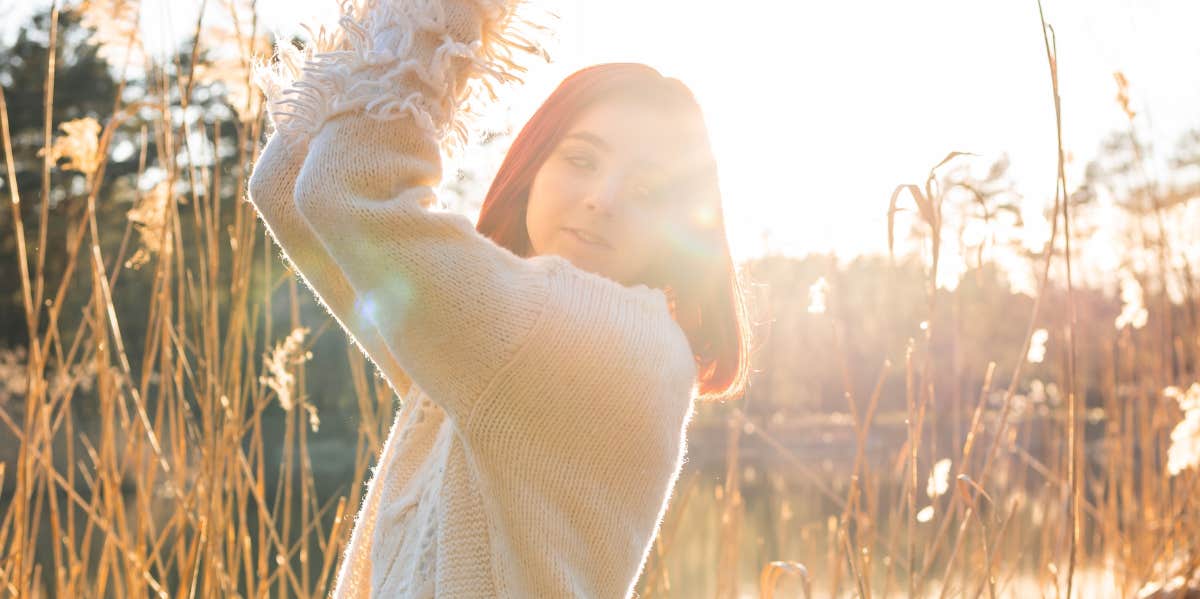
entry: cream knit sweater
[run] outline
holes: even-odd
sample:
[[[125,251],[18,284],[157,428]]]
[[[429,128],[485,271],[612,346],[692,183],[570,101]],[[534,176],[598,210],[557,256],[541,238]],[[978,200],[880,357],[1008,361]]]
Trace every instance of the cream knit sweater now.
[[[441,179],[441,140],[462,132],[462,113],[481,85],[512,79],[515,52],[529,48],[513,2],[481,0],[343,0],[343,19],[333,31],[322,31],[304,53],[282,44],[275,65],[258,69],[275,129],[251,176],[249,197],[271,234],[305,282],[389,381],[413,380],[381,451],[339,569],[335,597],[631,597],[686,455],[686,428],[692,416],[696,369],[686,336],[672,318],[663,292],[643,286],[628,287],[576,268],[558,255],[522,259],[480,235],[463,215],[434,211],[432,187]]]

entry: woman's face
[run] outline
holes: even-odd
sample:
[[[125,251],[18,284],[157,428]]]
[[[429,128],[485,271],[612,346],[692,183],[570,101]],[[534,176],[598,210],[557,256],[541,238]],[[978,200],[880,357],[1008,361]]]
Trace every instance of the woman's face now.
[[[583,112],[535,174],[529,194],[526,224],[534,255],[556,254],[580,268],[630,286],[640,282],[654,260],[669,252],[666,231],[682,211],[665,186],[685,168],[684,157],[694,155],[699,143],[707,146],[701,118],[695,110],[661,110],[634,101],[617,99],[599,102]]]

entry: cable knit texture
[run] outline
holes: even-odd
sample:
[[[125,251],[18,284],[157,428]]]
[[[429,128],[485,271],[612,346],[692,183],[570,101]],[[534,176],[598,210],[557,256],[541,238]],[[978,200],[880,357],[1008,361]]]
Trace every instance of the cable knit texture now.
[[[314,32],[314,42],[303,51],[282,44],[272,65],[260,65],[256,80],[265,92],[274,130],[251,175],[249,199],[294,270],[391,384],[412,380],[373,470],[334,584],[335,597],[631,597],[686,455],[686,428],[692,416],[696,369],[686,337],[671,316],[664,293],[642,285],[628,287],[576,268],[560,256],[519,257],[478,234],[465,216],[433,210],[444,142],[461,136],[474,101],[519,74],[518,55],[538,52],[515,2],[476,0],[344,0],[339,26]]]

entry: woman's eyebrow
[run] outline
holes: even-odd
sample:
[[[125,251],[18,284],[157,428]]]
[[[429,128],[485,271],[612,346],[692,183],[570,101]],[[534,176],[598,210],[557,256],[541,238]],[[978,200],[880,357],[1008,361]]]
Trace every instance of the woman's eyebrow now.
[[[564,136],[564,139],[576,139],[584,141],[606,151],[611,150],[611,145],[601,137],[593,133],[586,131],[575,131]]]
[[[602,150],[612,152],[612,146],[602,137],[585,130],[583,131],[575,131],[565,135],[562,140],[577,139],[593,145]],[[644,168],[651,170],[661,170],[663,165],[652,159],[643,157],[638,163]]]

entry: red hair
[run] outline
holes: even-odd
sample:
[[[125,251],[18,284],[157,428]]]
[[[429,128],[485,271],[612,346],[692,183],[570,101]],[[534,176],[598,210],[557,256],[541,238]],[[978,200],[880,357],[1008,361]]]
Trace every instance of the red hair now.
[[[739,397],[746,387],[749,369],[749,330],[747,312],[725,233],[719,187],[709,145],[705,137],[700,160],[690,161],[688,170],[676,178],[672,191],[684,197],[688,211],[669,223],[668,235],[675,251],[663,256],[641,283],[665,290],[670,301],[673,315],[685,333],[697,362],[699,399],[719,401]],[[690,90],[677,79],[665,77],[649,66],[633,63],[591,65],[569,76],[549,96],[515,138],[486,196],[475,229],[518,256],[530,256],[531,246],[526,225],[526,211],[532,180],[576,119],[591,105],[613,98],[634,99],[652,108],[693,111],[700,118],[701,110]]]

